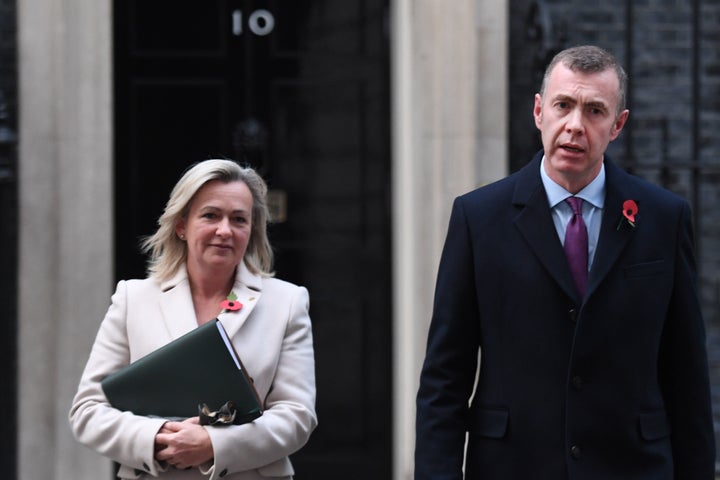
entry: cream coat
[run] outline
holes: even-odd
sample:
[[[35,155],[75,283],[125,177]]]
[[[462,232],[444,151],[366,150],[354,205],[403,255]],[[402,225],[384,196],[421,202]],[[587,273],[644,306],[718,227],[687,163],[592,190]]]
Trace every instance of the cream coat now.
[[[317,424],[315,409],[315,375],[308,293],[306,289],[280,280],[253,275],[241,264],[233,289],[243,306],[239,311],[222,313],[219,317],[254,381],[265,408],[264,414],[252,423],[227,427],[207,427],[214,449],[214,463],[182,472],[154,461],[154,437],[165,420],[134,415],[111,408],[99,384],[104,377],[188,332],[197,326],[187,274],[184,268],[172,279],[161,284],[152,279],[120,281],[112,298],[112,303],[99,329],[70,411],[70,425],[78,441],[122,465],[118,476],[126,480],[153,476],[173,480],[209,479],[238,480],[292,478],[293,469],[288,456],[302,447]]]

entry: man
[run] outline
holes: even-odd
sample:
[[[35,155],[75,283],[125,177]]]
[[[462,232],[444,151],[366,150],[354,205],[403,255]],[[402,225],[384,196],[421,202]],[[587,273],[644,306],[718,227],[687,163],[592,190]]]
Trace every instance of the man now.
[[[697,297],[690,209],[683,199],[624,172],[605,156],[607,145],[619,135],[630,113],[625,108],[626,75],[612,55],[597,47],[585,46],[561,51],[548,66],[540,93],[535,96],[534,116],[544,147],[525,168],[505,179],[455,199],[437,279],[434,308],[417,400],[415,480],[459,479],[463,478],[490,480],[713,480],[715,452],[703,321]]]

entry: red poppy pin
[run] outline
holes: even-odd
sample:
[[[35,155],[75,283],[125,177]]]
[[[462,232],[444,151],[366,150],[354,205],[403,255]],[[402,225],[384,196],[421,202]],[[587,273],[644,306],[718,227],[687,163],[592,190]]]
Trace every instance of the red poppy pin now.
[[[628,224],[633,228],[635,227],[635,217],[638,213],[639,209],[637,204],[633,199],[624,200],[622,212],[623,218],[622,216],[618,225],[618,231],[624,222]]]
[[[242,307],[242,303],[239,302],[235,293],[231,291],[227,298],[221,302],[221,306],[223,309],[223,311],[239,311]]]

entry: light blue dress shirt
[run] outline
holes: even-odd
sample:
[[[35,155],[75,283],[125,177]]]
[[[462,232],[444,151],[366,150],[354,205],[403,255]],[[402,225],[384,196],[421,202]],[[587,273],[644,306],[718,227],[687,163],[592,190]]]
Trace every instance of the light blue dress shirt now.
[[[599,173],[595,179],[574,196],[584,199],[582,210],[584,222],[588,231],[588,271],[591,268],[598,241],[604,205],[605,191],[605,170],[603,164]],[[564,243],[566,227],[573,214],[571,206],[563,200],[573,195],[555,182],[547,174],[545,168],[545,158],[543,157],[540,168],[541,177],[548,199],[552,214],[553,221],[561,242]]]

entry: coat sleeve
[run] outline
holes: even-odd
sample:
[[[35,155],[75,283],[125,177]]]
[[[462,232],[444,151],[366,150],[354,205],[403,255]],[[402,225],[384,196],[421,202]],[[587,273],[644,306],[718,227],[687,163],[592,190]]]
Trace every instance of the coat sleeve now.
[[[293,473],[288,456],[301,448],[308,440],[317,423],[315,411],[315,373],[313,343],[310,317],[308,292],[305,288],[292,285],[286,313],[287,319],[275,376],[265,401],[265,410],[262,416],[248,424],[226,427],[208,427],[215,455],[214,464],[203,471],[213,480],[230,473],[256,469],[268,476],[289,476]]]
[[[715,467],[715,447],[711,406],[705,331],[697,290],[696,270],[693,249],[693,236],[689,206],[684,202],[679,222],[674,287],[662,342],[659,367],[661,384],[671,427],[671,437],[676,480],[690,480],[713,479]]]
[[[120,281],[112,298],[111,304],[101,324],[70,409],[69,418],[71,430],[78,441],[101,454],[123,465],[156,475],[165,469],[154,458],[154,442],[155,436],[165,420],[140,416],[118,410],[110,405],[101,387],[101,381],[108,375],[129,364],[130,354],[126,325],[127,303],[127,282]]]
[[[417,403],[415,461],[415,480],[463,479],[462,470],[469,401],[472,391],[476,373],[480,335],[472,245],[462,198],[458,198],[454,203],[437,276],[433,312],[428,337],[425,360],[421,372]]]

